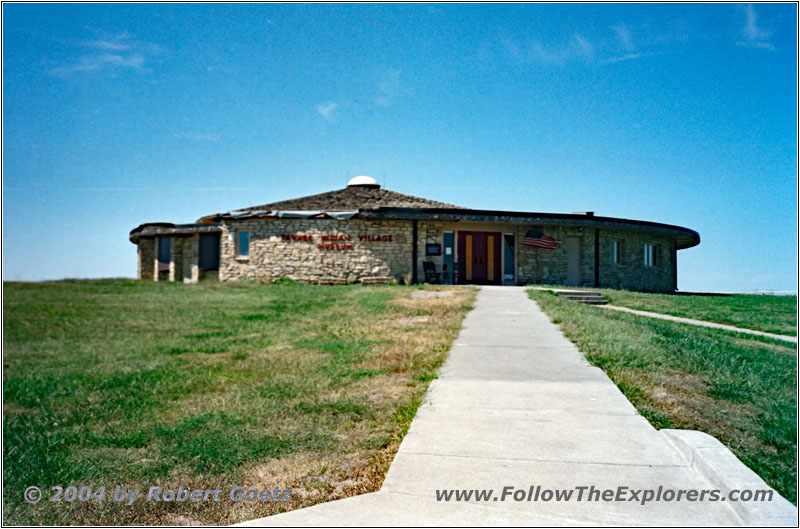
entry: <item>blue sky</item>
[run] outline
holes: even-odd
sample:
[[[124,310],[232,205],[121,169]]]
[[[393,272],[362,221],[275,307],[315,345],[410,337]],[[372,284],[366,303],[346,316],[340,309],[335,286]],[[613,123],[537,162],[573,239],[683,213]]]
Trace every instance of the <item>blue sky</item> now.
[[[475,208],[555,212],[592,209],[599,214],[689,226],[702,234],[699,247],[679,252],[679,289],[696,291],[797,290],[797,29],[795,4],[583,4],[483,5],[73,4],[63,5],[3,4],[3,276],[5,280],[136,276],[135,246],[127,240],[128,231],[144,221],[192,222],[205,214],[341,188],[349,177],[367,173],[392,190]]]

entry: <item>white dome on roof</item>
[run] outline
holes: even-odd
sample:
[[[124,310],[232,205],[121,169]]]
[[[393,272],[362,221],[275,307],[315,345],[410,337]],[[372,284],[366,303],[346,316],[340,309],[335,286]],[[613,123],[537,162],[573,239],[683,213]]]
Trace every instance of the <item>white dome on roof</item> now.
[[[346,187],[361,187],[376,188],[380,188],[380,186],[376,180],[369,176],[364,175],[360,176],[357,176],[349,180]]]

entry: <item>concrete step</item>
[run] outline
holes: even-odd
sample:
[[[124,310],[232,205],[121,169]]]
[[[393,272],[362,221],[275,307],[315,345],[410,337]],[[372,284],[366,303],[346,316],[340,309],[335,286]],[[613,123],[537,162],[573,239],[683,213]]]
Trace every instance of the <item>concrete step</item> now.
[[[598,292],[586,291],[555,291],[559,296],[574,301],[590,305],[605,305],[608,303],[603,296]]]

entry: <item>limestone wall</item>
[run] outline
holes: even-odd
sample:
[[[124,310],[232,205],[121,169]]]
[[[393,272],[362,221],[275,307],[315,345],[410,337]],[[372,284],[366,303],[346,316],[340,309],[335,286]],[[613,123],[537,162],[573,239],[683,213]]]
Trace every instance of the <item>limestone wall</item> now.
[[[197,282],[199,278],[198,253],[199,249],[199,234],[194,234],[183,239],[183,247],[182,252],[183,256],[182,265],[182,280],[185,282]]]
[[[674,242],[671,238],[630,230],[600,230],[600,286],[620,289],[654,291],[673,291],[676,285],[675,268],[676,251]],[[657,253],[655,266],[647,268],[644,264],[644,244],[651,244],[656,247]],[[610,257],[610,247],[612,239],[622,241],[621,254],[621,263],[612,265]]]
[[[183,281],[183,252],[185,237],[171,237],[171,257],[169,273],[169,281]]]
[[[155,280],[154,271],[155,273],[154,263],[156,259],[155,244],[155,238],[143,238],[139,240],[138,247],[138,278],[144,280]]]
[[[423,266],[423,261],[431,261],[435,263],[436,271],[441,273],[443,270],[443,255],[435,256],[426,256],[425,253],[426,244],[436,244],[443,245],[443,235],[444,231],[454,231],[453,229],[441,223],[418,221],[417,256],[417,279],[419,283],[424,282],[425,278],[425,274]]]
[[[408,221],[382,221],[315,219],[266,219],[231,221],[223,224],[220,239],[220,271],[200,271],[198,265],[198,234],[172,236],[170,272],[160,274],[162,280],[193,282],[203,279],[272,281],[283,276],[310,283],[329,281],[353,283],[372,278],[390,278],[401,283],[412,276],[412,223]],[[443,244],[443,232],[454,231],[457,256],[458,230],[515,233],[515,271],[517,284],[568,284],[567,239],[573,237],[578,238],[580,251],[580,286],[595,287],[595,227],[535,226],[548,235],[563,242],[555,249],[549,250],[522,245],[523,238],[532,225],[419,221],[417,233],[417,278],[421,283],[425,278],[422,262],[427,260],[435,262],[437,271],[443,271],[443,256],[425,256],[425,244]],[[675,288],[675,247],[672,238],[634,229],[601,229],[599,233],[599,286],[632,290],[671,291]],[[157,237],[143,238],[138,242],[139,279],[152,280],[158,279]],[[240,229],[250,232],[249,256],[236,256],[236,234]],[[657,252],[655,266],[644,266],[644,244],[653,244]],[[611,263],[610,248],[613,240],[621,242],[621,258],[619,263]]]
[[[675,256],[674,242],[671,238],[634,230],[614,230],[600,229],[599,242],[599,286],[622,289],[658,291],[673,291],[676,285],[674,264]],[[523,226],[518,233],[519,248],[518,255],[518,284],[548,284],[567,285],[567,260],[565,240],[569,237],[578,237],[580,241],[581,282],[578,286],[595,287],[595,228],[544,226],[544,233],[562,241],[557,249],[547,250],[521,245],[526,230]],[[653,244],[658,253],[655,266],[647,268],[644,264],[644,244]],[[619,264],[611,263],[611,243],[614,239],[621,242],[621,259]]]
[[[519,226],[516,232],[517,250],[517,278],[518,284],[567,284],[567,259],[564,241],[570,236],[579,237],[582,242],[580,250],[583,265],[587,254],[586,241],[582,228],[570,228],[555,226],[537,226],[545,234],[563,242],[556,248],[551,250],[522,245],[525,235],[532,225]],[[582,274],[581,283],[584,284],[586,279]]]
[[[398,282],[411,273],[411,223],[406,221],[377,221],[318,219],[269,219],[232,221],[223,224],[221,239],[221,261],[219,277],[222,281],[249,279],[271,281],[284,276],[304,282],[316,282],[333,279],[351,283],[367,278],[390,277]],[[239,229],[250,232],[249,256],[236,256],[236,233]]]

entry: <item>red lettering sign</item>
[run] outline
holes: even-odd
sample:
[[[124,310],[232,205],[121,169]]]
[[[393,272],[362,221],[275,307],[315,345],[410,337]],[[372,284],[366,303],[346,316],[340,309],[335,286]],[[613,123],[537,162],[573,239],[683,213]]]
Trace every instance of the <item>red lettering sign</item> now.
[[[312,235],[306,234],[281,234],[280,237],[281,241],[286,241],[290,242],[295,241],[313,242]]]
[[[359,241],[366,242],[392,242],[392,235],[381,235],[359,234]]]
[[[336,244],[330,243],[328,244],[318,244],[317,247],[319,250],[326,251],[352,251],[355,247],[351,244]]]

